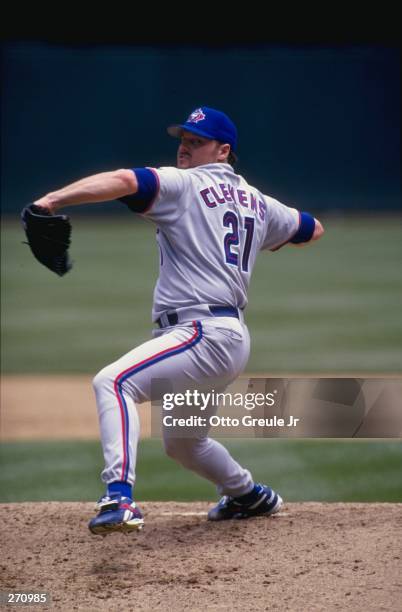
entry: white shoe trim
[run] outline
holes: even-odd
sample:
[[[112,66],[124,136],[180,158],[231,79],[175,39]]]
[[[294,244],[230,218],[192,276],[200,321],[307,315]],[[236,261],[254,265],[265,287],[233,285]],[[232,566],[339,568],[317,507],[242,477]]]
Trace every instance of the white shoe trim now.
[[[249,506],[247,506],[247,509],[251,509],[252,510],[256,508],[267,498],[267,494],[265,492],[264,494],[258,501],[253,504]]]
[[[278,500],[275,506],[274,507],[270,512],[270,514],[274,514],[278,512],[281,508],[283,504],[283,499],[278,494]]]

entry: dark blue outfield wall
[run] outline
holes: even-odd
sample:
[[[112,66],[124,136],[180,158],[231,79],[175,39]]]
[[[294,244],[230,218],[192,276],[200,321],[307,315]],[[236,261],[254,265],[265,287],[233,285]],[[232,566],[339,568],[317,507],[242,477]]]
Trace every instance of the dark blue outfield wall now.
[[[296,46],[225,47],[218,49],[196,47],[64,46],[41,43],[12,42],[3,47],[2,76],[2,207],[5,212],[17,211],[27,201],[88,174],[121,167],[174,165],[176,144],[165,132],[166,125],[184,120],[191,110],[202,104],[224,109],[233,119],[239,128],[239,171],[263,191],[287,203],[309,210],[397,210],[400,206],[400,71],[398,49],[375,46],[318,47]]]

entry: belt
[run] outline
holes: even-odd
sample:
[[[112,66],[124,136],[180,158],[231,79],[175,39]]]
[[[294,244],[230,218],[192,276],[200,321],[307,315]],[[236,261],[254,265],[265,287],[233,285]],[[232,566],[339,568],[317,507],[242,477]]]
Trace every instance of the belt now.
[[[156,324],[161,328],[176,325],[182,322],[189,321],[195,318],[202,318],[210,316],[219,317],[234,317],[241,320],[242,314],[238,308],[229,306],[199,305],[193,307],[183,308],[167,313],[163,313],[160,318],[156,320]]]

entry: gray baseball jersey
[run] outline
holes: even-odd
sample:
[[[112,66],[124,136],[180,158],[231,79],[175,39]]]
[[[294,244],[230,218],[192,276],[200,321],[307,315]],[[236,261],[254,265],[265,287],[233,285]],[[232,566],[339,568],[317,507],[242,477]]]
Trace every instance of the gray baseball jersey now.
[[[247,294],[251,275],[258,251],[262,249],[276,250],[291,239],[299,228],[299,212],[262,193],[252,186],[228,164],[212,163],[190,169],[183,170],[171,167],[151,169],[157,179],[158,190],[152,203],[143,214],[158,225],[157,238],[160,250],[160,273],[154,293],[153,320],[157,320],[164,311],[202,304],[227,305],[244,309],[247,304]]]

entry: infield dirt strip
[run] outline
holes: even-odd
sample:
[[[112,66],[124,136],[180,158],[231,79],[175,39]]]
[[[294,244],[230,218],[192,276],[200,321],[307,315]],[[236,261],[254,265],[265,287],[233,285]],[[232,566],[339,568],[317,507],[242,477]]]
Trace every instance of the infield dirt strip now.
[[[1,406],[0,439],[5,441],[75,439],[80,440],[99,439],[99,432],[97,412],[92,384],[92,377],[88,375],[41,375],[4,375],[1,380]],[[141,438],[148,438],[151,434],[151,406],[148,401],[137,406],[141,425]],[[293,378],[304,377],[293,375]],[[326,373],[326,377],[334,376]],[[273,376],[266,373],[265,377]],[[382,379],[388,376],[380,375]],[[263,374],[257,374],[258,378]]]
[[[8,375],[2,377],[1,392],[1,403],[2,407],[0,436],[2,440],[44,440],[67,439],[99,439],[99,432],[97,412],[94,393],[92,387],[92,377],[87,375]],[[148,404],[143,404],[138,407],[141,422],[142,436],[147,438],[150,434],[150,412]]]

